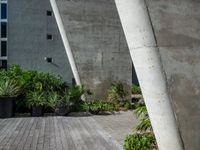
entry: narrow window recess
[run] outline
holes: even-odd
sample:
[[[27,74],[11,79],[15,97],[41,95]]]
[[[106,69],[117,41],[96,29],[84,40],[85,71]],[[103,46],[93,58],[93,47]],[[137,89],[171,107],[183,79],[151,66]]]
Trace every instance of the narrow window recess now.
[[[7,19],[7,3],[1,3],[1,19]]]
[[[7,56],[7,41],[1,41],[1,56]]]
[[[47,40],[53,40],[53,35],[51,34],[47,34]]]
[[[51,10],[47,10],[46,14],[48,15],[46,16],[52,16],[52,11]]]
[[[7,38],[7,23],[5,22],[1,22],[1,38]]]

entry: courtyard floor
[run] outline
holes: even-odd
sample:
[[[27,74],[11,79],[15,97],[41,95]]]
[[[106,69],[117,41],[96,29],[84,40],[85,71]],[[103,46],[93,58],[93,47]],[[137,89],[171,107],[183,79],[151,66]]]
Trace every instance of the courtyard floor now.
[[[74,114],[69,115],[71,116],[63,117],[54,116],[33,118],[34,117],[22,117],[7,119],[0,119],[0,150],[123,150],[123,143],[125,136],[131,133],[138,122],[136,118],[130,110],[126,112],[122,112],[111,115],[85,116]]]

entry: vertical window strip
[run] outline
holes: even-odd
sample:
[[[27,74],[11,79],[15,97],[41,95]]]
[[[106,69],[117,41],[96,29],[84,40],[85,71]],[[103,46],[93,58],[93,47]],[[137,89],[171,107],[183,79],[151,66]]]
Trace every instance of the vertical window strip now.
[[[1,37],[0,35],[1,41],[0,39],[1,44],[0,42],[1,46],[0,59],[0,68],[6,69],[7,67],[7,23],[8,11],[8,7],[7,0],[0,0],[0,25],[1,23],[0,28],[1,30],[0,31]]]

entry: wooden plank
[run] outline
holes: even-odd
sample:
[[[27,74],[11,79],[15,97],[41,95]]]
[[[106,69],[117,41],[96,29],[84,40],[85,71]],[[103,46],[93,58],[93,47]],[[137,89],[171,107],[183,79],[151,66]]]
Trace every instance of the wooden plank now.
[[[61,136],[58,125],[58,119],[57,118],[59,117],[54,117],[54,124],[56,139],[56,149],[59,150],[63,150],[64,149],[63,146]]]
[[[80,134],[80,132],[75,126],[76,122],[76,118],[73,118],[69,117],[69,122],[68,120],[69,124],[69,130],[72,137],[74,143],[77,150],[88,150],[88,149],[85,143]]]
[[[51,133],[50,128],[50,121],[49,117],[44,118],[45,120],[45,124],[46,124],[45,128],[44,139],[44,148],[45,150],[49,150],[50,148],[50,131]]]
[[[21,150],[24,149],[25,144],[27,140],[27,138],[30,132],[30,130],[32,127],[34,122],[34,118],[31,118],[31,120],[29,120],[29,123],[26,128],[19,143],[18,142],[17,150]]]
[[[66,143],[67,143],[69,148],[73,150],[76,149],[75,146],[74,141],[73,143],[72,137],[70,133],[69,124],[69,118],[67,117],[63,118],[62,117],[62,121],[63,131],[65,135],[66,139]]]
[[[81,118],[77,120],[76,124],[76,128],[79,129],[80,132],[81,130],[80,134],[82,138],[86,144],[86,147],[87,145],[88,149],[95,150],[103,150],[105,149],[103,145],[100,145],[99,138],[99,137],[95,139],[91,132],[93,131],[91,130],[87,130],[87,129],[86,125],[84,121],[87,118],[83,117],[85,118]]]
[[[45,120],[46,119],[42,118],[41,118],[40,122],[41,120],[41,125],[40,129],[39,134],[37,145],[37,150],[43,150],[44,144],[44,140],[45,128],[46,122],[45,124]]]
[[[32,138],[32,142],[30,144],[30,150],[36,150],[37,149],[37,145],[39,134],[39,127],[38,127],[41,121],[41,118],[37,118],[37,122],[34,130]]]
[[[38,122],[38,118],[34,118],[32,127],[31,127],[28,135],[26,139],[26,141],[24,145],[24,149],[27,150],[29,150],[32,142],[33,137],[35,130],[36,127]]]
[[[113,149],[119,150],[123,149],[122,145],[121,145],[115,140],[111,137],[111,134],[110,136],[107,132],[106,133],[104,129],[103,131],[103,128],[92,118],[88,121],[96,127],[97,131],[107,142]]]
[[[15,138],[15,139],[12,143],[10,147],[10,149],[16,149],[19,143],[22,139],[24,133],[29,123],[29,120],[31,119],[23,118],[24,122],[23,121],[23,125],[20,130],[20,128],[17,128],[18,132],[17,138]]]
[[[4,144],[5,139],[7,139],[7,136],[8,138],[13,129],[15,125],[16,122],[17,124],[17,120],[13,119],[9,119],[8,118],[9,122],[2,132],[0,138],[0,147],[3,148],[4,148],[5,144],[4,146],[5,142]]]
[[[23,119],[21,119],[20,123],[16,128],[12,135],[12,136],[7,144],[6,148],[7,146],[9,150],[10,149],[11,149],[12,144],[13,144],[17,137],[19,133],[21,127],[22,128],[23,127],[25,120]]]
[[[22,120],[23,119],[16,119],[15,118],[16,122],[13,121],[13,125],[15,125],[11,128],[10,128],[8,133],[4,139],[1,144],[4,148],[5,149],[9,149],[9,146],[11,142],[12,142],[15,137],[14,138],[15,134],[15,131],[18,125],[20,125],[20,124]]]
[[[88,130],[88,132],[89,132],[91,136],[94,140],[99,150],[106,150],[108,149],[107,142],[104,138],[100,135],[99,134],[97,131],[96,127],[92,124],[91,124],[89,120],[91,119],[89,118],[84,118],[84,120],[82,120],[82,121],[85,126],[86,130]]]
[[[55,118],[51,117],[50,122],[50,129],[51,133],[50,138],[51,136],[50,141],[50,150],[56,150],[56,139],[55,135],[56,137],[55,132],[54,123],[54,119]]]

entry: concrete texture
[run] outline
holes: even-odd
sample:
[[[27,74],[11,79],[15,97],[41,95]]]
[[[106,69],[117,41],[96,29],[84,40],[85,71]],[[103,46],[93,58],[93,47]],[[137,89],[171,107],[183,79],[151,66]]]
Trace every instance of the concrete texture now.
[[[147,3],[155,35],[159,49],[164,70],[166,75],[168,87],[168,91],[170,95],[174,109],[177,119],[177,121],[184,144],[186,150],[200,150],[200,145],[199,141],[200,137],[200,94],[200,76],[200,31],[199,21],[200,11],[199,9],[200,5],[200,1],[194,0],[172,0],[147,0]]]
[[[123,31],[120,22],[116,7],[113,0],[70,0],[72,1],[64,0],[57,0],[57,4],[66,30],[69,42],[75,58],[76,63],[82,83],[89,87],[94,94],[94,98],[105,98],[107,93],[108,88],[110,87],[111,83],[119,81],[125,84],[125,85],[129,90],[132,83],[132,63],[125,39]]]
[[[52,10],[50,5],[49,0],[20,0],[16,1],[14,0],[10,0],[8,6],[8,50],[8,65],[10,66],[13,64],[18,64],[23,67],[21,68],[49,72],[54,74],[61,75],[67,83],[71,83],[73,77],[72,73],[64,47],[58,29],[54,16],[47,16],[46,13],[47,10]],[[48,63],[43,59],[46,57],[53,57],[53,63]],[[47,40],[47,34],[53,34],[53,40]]]

